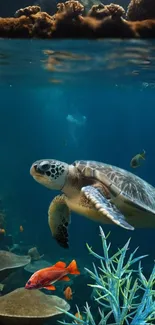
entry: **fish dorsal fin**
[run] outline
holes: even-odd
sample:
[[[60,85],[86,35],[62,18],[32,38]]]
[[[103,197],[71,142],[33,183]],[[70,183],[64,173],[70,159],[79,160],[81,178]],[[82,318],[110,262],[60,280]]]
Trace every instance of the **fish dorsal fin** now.
[[[53,266],[56,267],[61,268],[65,268],[66,267],[66,263],[64,262],[58,261],[60,262],[58,262]]]
[[[145,155],[146,153],[144,149],[143,150],[143,151],[140,155],[143,160],[145,160]]]

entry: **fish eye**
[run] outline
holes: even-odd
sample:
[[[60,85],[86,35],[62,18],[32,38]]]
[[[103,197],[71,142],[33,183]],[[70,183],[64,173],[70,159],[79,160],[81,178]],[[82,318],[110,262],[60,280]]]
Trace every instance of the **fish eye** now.
[[[28,281],[27,284],[30,285],[31,283],[31,281]]]

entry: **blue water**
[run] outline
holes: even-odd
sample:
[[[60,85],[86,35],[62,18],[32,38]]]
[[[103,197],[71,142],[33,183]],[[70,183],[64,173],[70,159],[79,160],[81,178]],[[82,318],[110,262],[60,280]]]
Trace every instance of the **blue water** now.
[[[154,147],[155,131],[155,43],[146,41],[83,41],[61,40],[52,42],[44,41],[0,40],[0,150],[0,195],[7,213],[7,222],[6,233],[12,235],[15,243],[38,247],[40,254],[46,254],[54,263],[62,258],[67,259],[75,258],[81,260],[82,266],[91,261],[86,248],[86,242],[93,246],[94,250],[101,252],[98,224],[72,213],[72,221],[69,232],[70,250],[63,250],[52,238],[47,220],[47,212],[49,204],[57,193],[39,185],[32,178],[29,173],[30,166],[35,160],[43,158],[53,158],[70,163],[80,159],[101,161],[112,164],[133,172],[155,186],[155,151]],[[145,264],[146,269],[154,259],[154,243],[155,229],[139,229],[132,232],[120,228],[102,225],[105,233],[111,232],[110,238],[114,251],[132,237],[131,248],[139,247],[139,254],[149,254],[150,258],[146,259]],[[146,153],[146,160],[141,167],[133,171],[130,167],[130,161],[132,157],[144,149]],[[20,224],[24,226],[24,231],[20,234],[19,229]]]

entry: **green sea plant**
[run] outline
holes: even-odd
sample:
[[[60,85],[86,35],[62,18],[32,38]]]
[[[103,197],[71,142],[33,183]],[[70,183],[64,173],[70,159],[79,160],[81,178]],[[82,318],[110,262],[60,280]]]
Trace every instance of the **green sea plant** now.
[[[97,268],[93,262],[93,271],[86,268],[86,270],[90,276],[95,282],[95,284],[89,284],[89,286],[93,287],[95,292],[95,301],[97,302],[98,308],[97,312],[100,320],[96,322],[95,315],[92,314],[90,307],[87,302],[84,308],[85,317],[82,319],[76,317],[69,312],[62,311],[72,319],[71,323],[64,321],[60,321],[61,324],[66,325],[78,324],[87,325],[145,325],[143,324],[151,325],[155,324],[155,290],[153,289],[155,282],[155,265],[148,280],[142,272],[141,260],[148,255],[137,257],[134,256],[138,248],[127,258],[126,254],[129,248],[130,238],[123,248],[119,249],[114,255],[110,257],[110,246],[112,245],[107,243],[107,238],[104,233],[102,228],[100,226],[100,232],[103,250],[103,257],[94,252],[91,247],[87,244],[88,251],[96,258],[100,260],[100,267]],[[133,264],[138,263],[137,270],[133,269]],[[80,312],[77,306],[77,312]]]

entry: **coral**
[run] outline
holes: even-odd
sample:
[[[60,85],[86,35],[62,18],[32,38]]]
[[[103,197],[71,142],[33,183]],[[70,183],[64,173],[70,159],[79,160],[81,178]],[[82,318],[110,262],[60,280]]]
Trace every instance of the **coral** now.
[[[32,22],[29,17],[21,16],[23,17],[17,18],[0,18],[0,37],[7,37],[14,38],[16,37],[27,38],[31,37],[32,33],[32,26],[33,28]]]
[[[31,19],[33,19],[32,37],[45,38],[51,38],[52,36],[52,29],[54,21],[54,19],[50,15],[45,12],[41,12],[31,16]]]
[[[41,11],[41,10],[40,6],[27,6],[29,7],[22,8],[16,11],[14,15],[15,18],[20,18],[18,17],[24,16],[28,17],[33,14],[35,14]]]
[[[75,19],[67,14],[60,15],[55,22],[53,26],[52,37],[55,38],[104,38],[108,37],[119,38],[135,38],[136,34],[132,27],[129,23],[122,19],[113,19],[111,16],[100,20],[98,20],[92,17],[87,17],[89,16],[84,17],[80,15]]]
[[[91,312],[90,308],[87,303],[85,309],[86,316],[85,320],[80,319],[68,312],[64,312],[75,321],[72,323],[61,322],[61,324],[68,325],[74,324],[76,323],[86,325],[102,325],[111,324],[111,318],[113,321],[113,325],[145,325],[143,324],[151,325],[155,317],[155,291],[152,289],[155,282],[155,265],[148,280],[147,280],[142,272],[141,259],[146,256],[134,257],[137,249],[132,253],[131,253],[125,264],[126,254],[129,248],[130,239],[123,248],[118,250],[114,255],[110,257],[109,252],[110,248],[110,244],[107,244],[107,239],[101,227],[100,228],[100,233],[102,241],[103,253],[103,257],[97,254],[87,245],[89,252],[100,261],[101,266],[98,268],[93,264],[94,271],[93,272],[88,269],[86,269],[91,278],[96,282],[90,285],[96,292],[95,299],[98,304],[98,310],[100,317],[99,323],[97,323]],[[139,266],[137,271],[133,270],[131,266],[139,261]],[[77,310],[79,312],[78,307]]]
[[[43,38],[47,39],[60,38],[87,38],[91,39],[104,38],[151,38],[155,37],[155,20],[148,20],[132,22],[123,19],[124,11],[123,7],[112,3],[109,5],[102,4],[93,6],[87,14],[85,11],[85,7],[78,1],[70,0],[63,3],[57,3],[57,12],[52,16],[45,12],[42,12],[39,6],[32,6],[20,9],[15,13],[16,18],[11,17],[9,18],[0,18],[0,37],[13,38]]]
[[[132,26],[132,29],[137,38],[154,38],[155,36],[155,20],[146,20],[142,21],[139,21],[133,22],[131,26]]]
[[[155,19],[155,1],[153,0],[131,0],[128,6],[127,11],[127,19],[131,21],[151,19]]]
[[[1,297],[0,298],[0,320],[1,324],[5,324],[9,325],[13,324],[18,325],[36,324],[40,325],[43,324],[48,320],[50,320],[50,324],[57,324],[57,320],[58,320],[62,312],[58,311],[57,307],[63,307],[66,311],[70,309],[70,305],[63,299],[55,295],[47,295],[43,293],[39,290],[25,290],[25,288],[19,288]]]
[[[78,1],[73,0],[69,0],[64,3],[58,3],[57,6],[58,12],[56,13],[68,13],[70,15],[74,15],[75,18],[76,15],[80,15],[82,14],[84,10],[84,6]]]
[[[44,255],[41,255],[41,257],[38,251],[37,247],[33,247],[28,250],[28,254],[31,258],[31,261],[36,261],[42,258]]]
[[[30,256],[25,256],[17,255],[13,253],[4,250],[0,250],[0,281],[4,280],[7,277],[12,273],[18,269],[19,269],[25,266],[31,262],[31,260]]]
[[[41,11],[45,11],[49,14],[52,15],[56,14],[55,13],[56,4],[60,1],[56,0],[54,1],[48,0],[37,0],[37,6],[38,4],[41,8]]]
[[[91,9],[89,10],[88,15],[88,16],[98,18],[96,19],[101,19],[106,17],[111,16],[114,18],[118,17],[118,18],[122,17],[125,13],[125,12],[124,8],[119,5],[111,3],[110,5],[105,5],[101,3],[98,5],[93,5]]]

